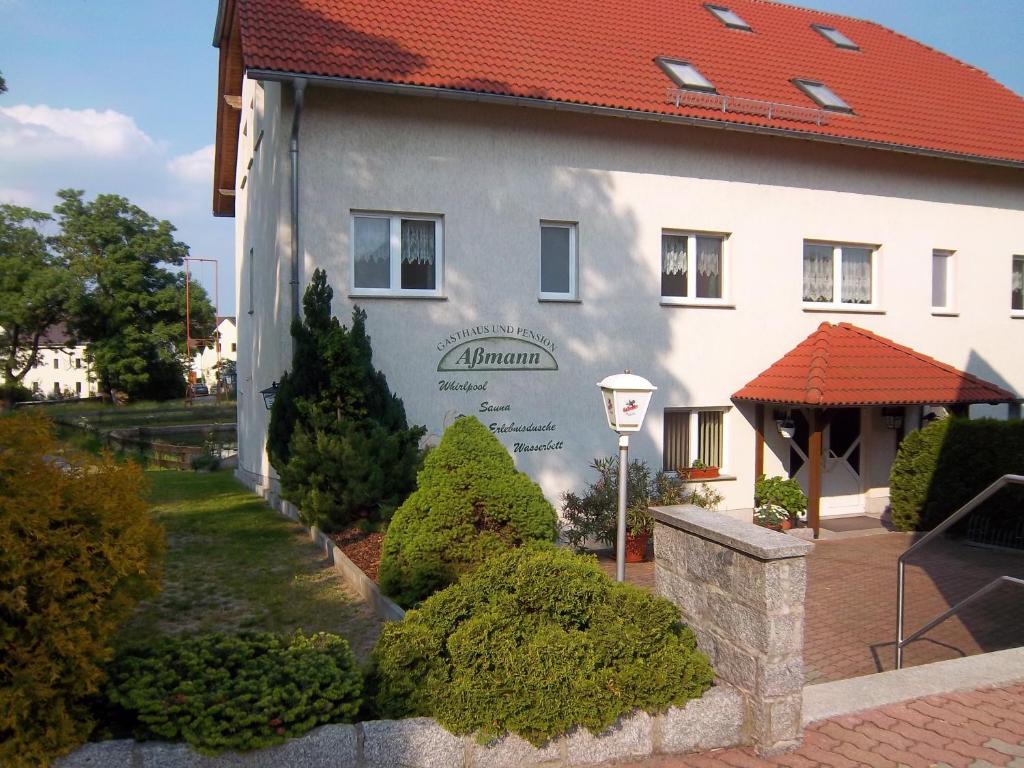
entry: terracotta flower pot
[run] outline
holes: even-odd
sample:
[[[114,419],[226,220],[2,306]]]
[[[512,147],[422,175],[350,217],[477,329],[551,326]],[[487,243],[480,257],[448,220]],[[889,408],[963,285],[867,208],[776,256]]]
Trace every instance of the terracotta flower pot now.
[[[719,477],[720,471],[718,467],[692,468],[693,467],[679,470],[678,474],[681,480],[700,480],[713,479]]]
[[[626,563],[640,563],[647,561],[647,554],[651,533],[631,534],[627,533],[626,537],[625,556]]]

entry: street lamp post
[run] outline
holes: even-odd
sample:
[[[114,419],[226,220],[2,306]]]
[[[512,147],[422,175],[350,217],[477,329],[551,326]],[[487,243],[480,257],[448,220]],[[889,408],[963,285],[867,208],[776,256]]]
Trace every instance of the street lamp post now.
[[[627,369],[624,373],[608,376],[597,384],[601,391],[609,427],[619,434],[619,482],[616,551],[616,581],[625,581],[625,552],[629,433],[638,432],[641,428],[653,393],[657,388],[644,378],[634,375]]]

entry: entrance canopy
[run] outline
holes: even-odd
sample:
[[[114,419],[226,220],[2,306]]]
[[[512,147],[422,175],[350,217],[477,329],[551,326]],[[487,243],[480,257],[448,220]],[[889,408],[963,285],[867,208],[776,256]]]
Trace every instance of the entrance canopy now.
[[[772,404],[823,407],[847,407],[881,405],[943,405],[1018,402],[1017,396],[1005,389],[885,338],[848,323],[831,324],[821,323],[816,331],[733,395],[733,400]]]
[[[870,406],[946,405],[955,411],[964,412],[969,404],[1019,402],[1014,394],[998,386],[849,323],[822,323],[815,332],[733,395],[733,400],[755,402],[755,477],[763,473],[765,441],[764,435],[765,405],[809,408],[809,432],[806,452],[808,472],[808,523],[819,536],[823,466],[836,459],[833,445],[822,444],[830,422],[854,409]]]

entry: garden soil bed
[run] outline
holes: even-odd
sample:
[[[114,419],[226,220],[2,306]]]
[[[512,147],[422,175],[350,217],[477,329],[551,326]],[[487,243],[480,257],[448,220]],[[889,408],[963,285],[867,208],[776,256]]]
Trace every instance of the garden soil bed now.
[[[334,542],[354,564],[358,567],[374,582],[378,584],[378,574],[383,538],[383,533],[377,532],[367,533],[356,527],[352,527],[343,531],[329,535]]]

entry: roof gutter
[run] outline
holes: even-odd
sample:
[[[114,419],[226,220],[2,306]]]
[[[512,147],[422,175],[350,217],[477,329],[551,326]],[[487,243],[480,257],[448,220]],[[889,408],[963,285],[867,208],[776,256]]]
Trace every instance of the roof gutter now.
[[[746,133],[795,138],[867,149],[877,149],[927,157],[962,161],[985,165],[1024,169],[1024,162],[915,147],[885,142],[862,140],[789,129],[728,122],[720,120],[583,104],[530,97],[514,96],[431,86],[390,83],[378,81],[322,75],[313,75],[264,69],[247,69],[249,79],[284,82],[300,78],[319,85],[372,92],[448,99],[572,112],[730,130]]]
[[[304,105],[304,95],[307,82],[305,78],[296,77],[291,80],[293,92],[293,110],[289,149],[291,164],[291,278],[292,318],[296,320],[299,316],[299,206],[300,202],[299,187],[299,132]]]

